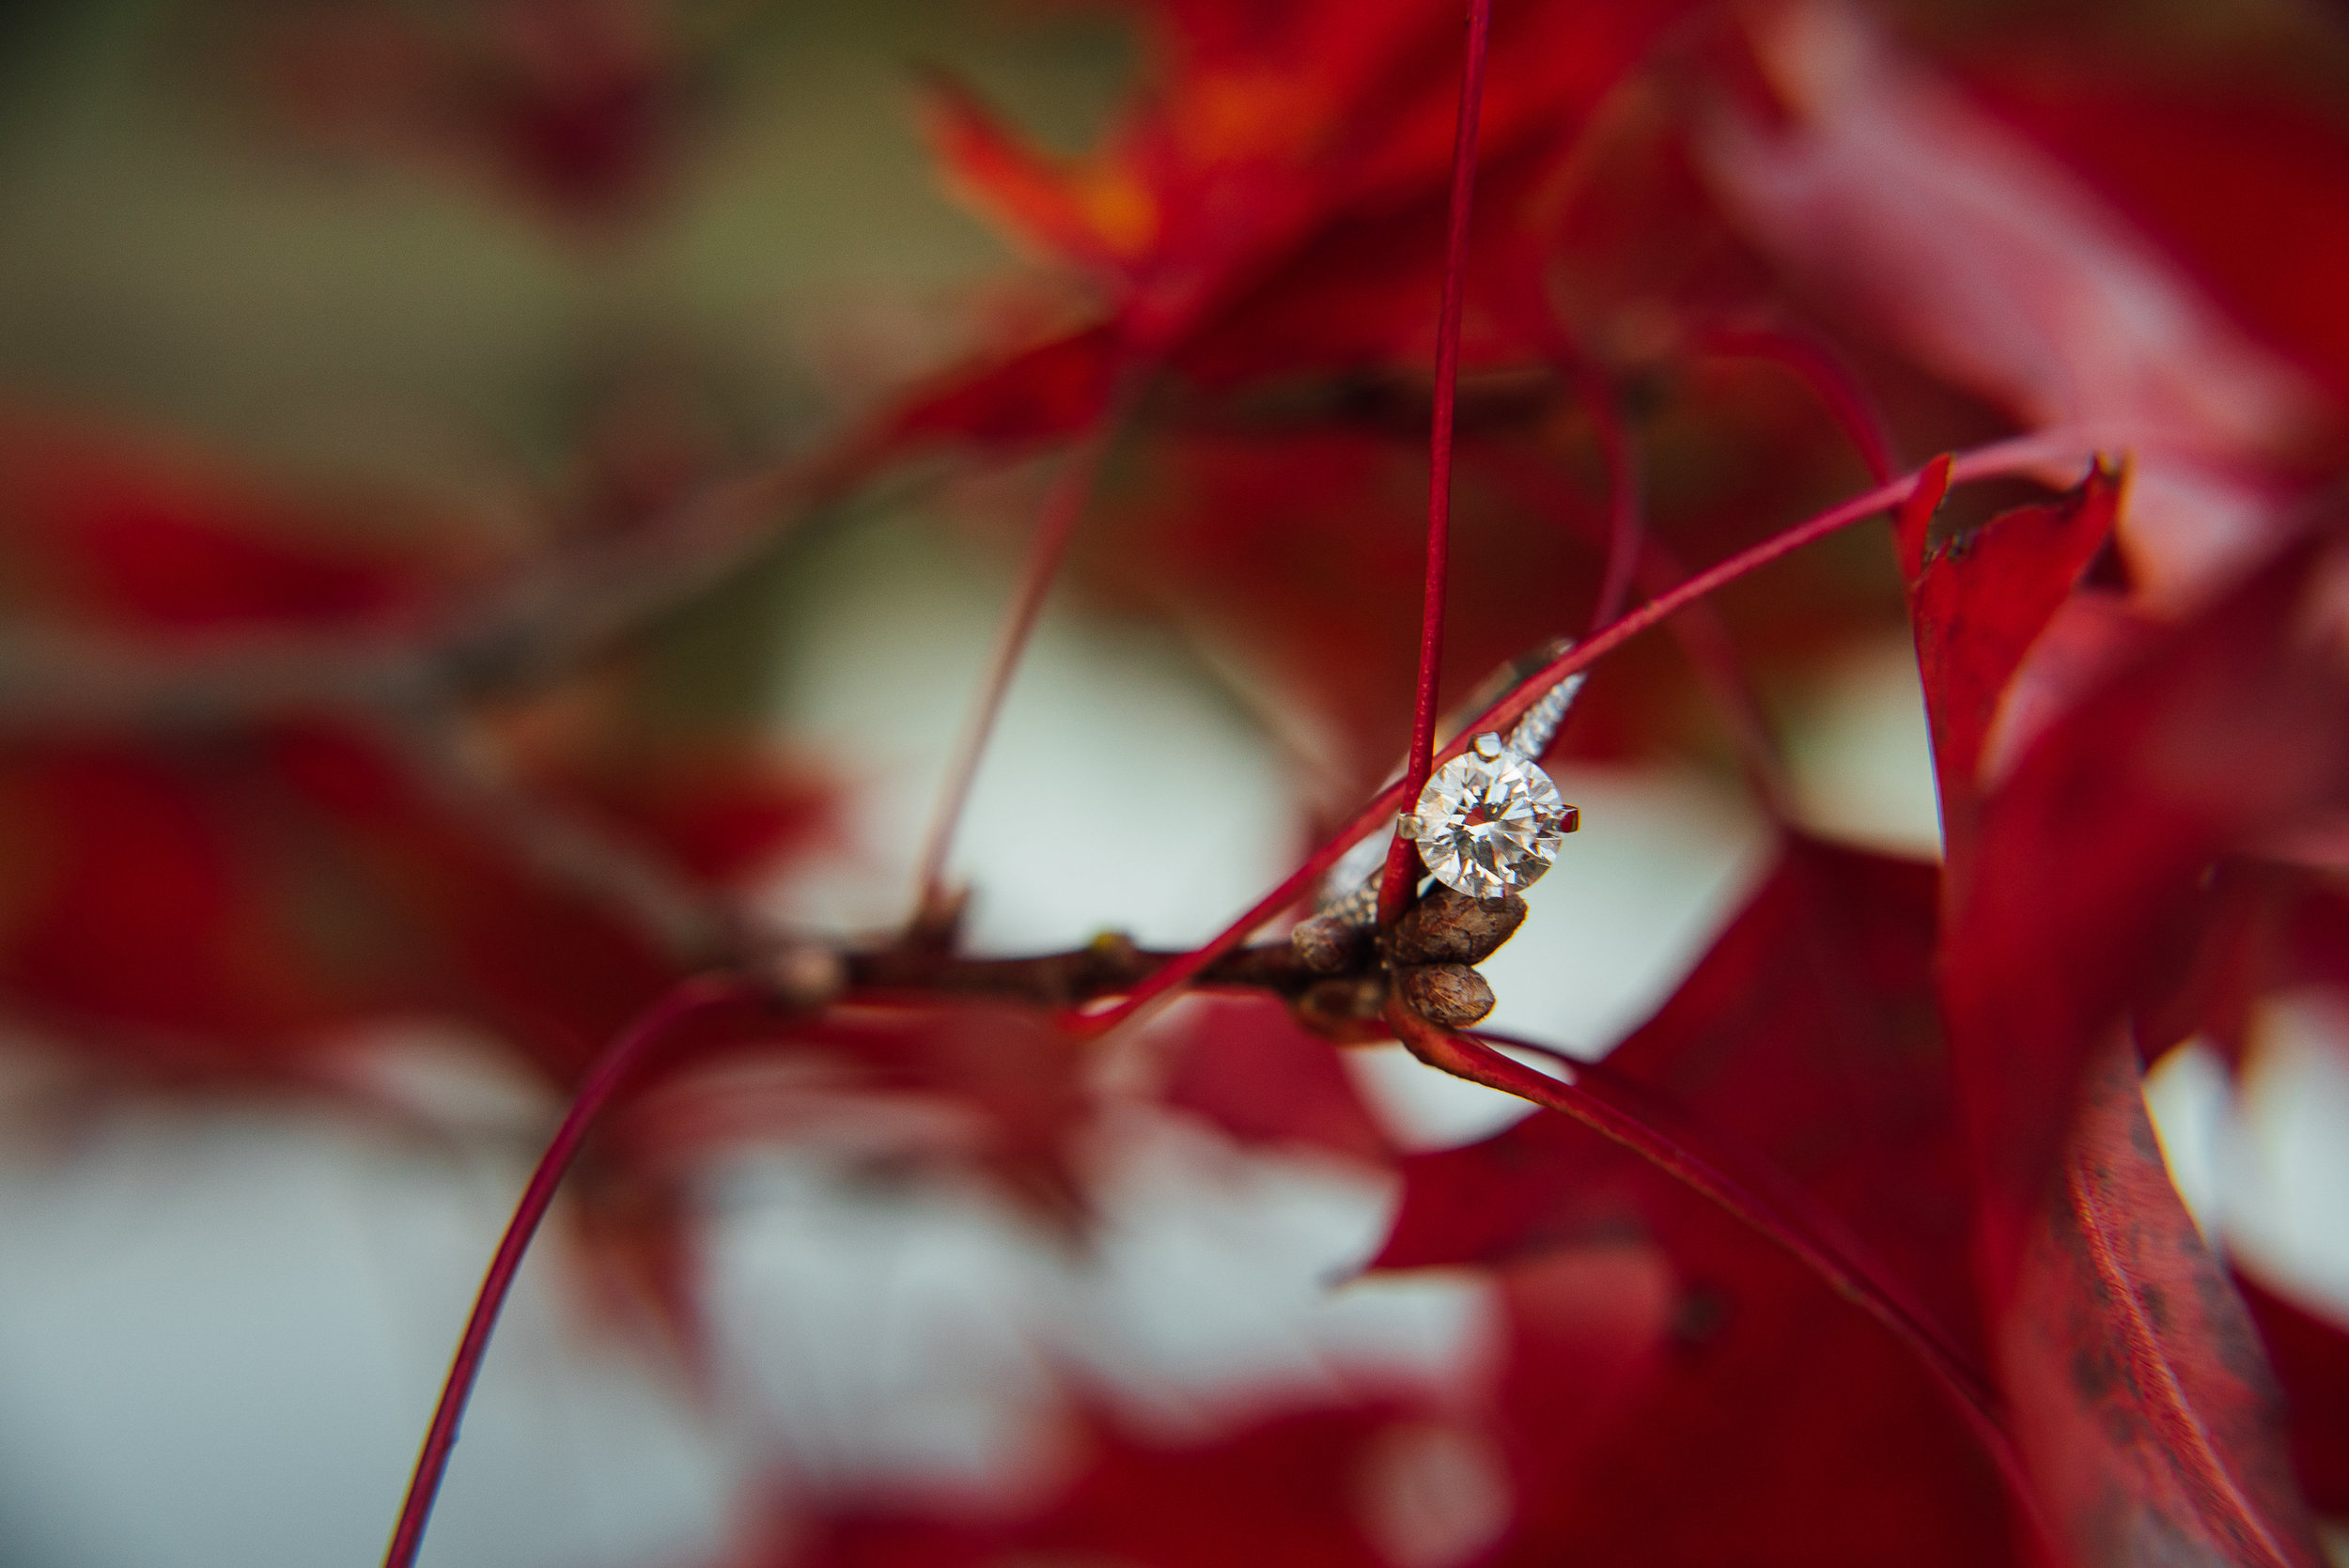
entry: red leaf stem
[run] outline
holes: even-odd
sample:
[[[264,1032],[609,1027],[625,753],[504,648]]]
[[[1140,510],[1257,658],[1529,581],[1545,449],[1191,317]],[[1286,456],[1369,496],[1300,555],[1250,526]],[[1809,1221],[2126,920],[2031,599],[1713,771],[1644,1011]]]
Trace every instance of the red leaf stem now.
[[[1919,481],[1914,474],[1881,485],[1814,516],[1716,565],[1611,623],[1526,678],[1467,724],[1432,760],[1438,766],[1465,751],[1476,735],[1512,724],[1561,678],[1588,667],[1646,629],[1765,565],[1906,500]],[[1384,788],[1283,881],[1203,946],[1156,970],[1122,1001],[1098,1012],[1080,1014],[1066,1021],[1080,1034],[1099,1034],[1157,998],[1183,985],[1303,896],[1352,845],[1388,822],[1408,798],[1406,782]],[[2076,431],[2060,428],[1971,449],[1948,459],[1952,483],[2032,472],[2053,459],[2085,453],[2093,445]]]
[[[701,976],[683,981],[652,1003],[618,1034],[584,1078],[523,1191],[489,1267],[469,1316],[419,1455],[384,1561],[386,1568],[412,1568],[459,1432],[459,1426],[493,1330],[525,1253],[591,1124],[646,1054],[688,1017],[747,994],[742,983],[717,976]]]
[[[1479,126],[1490,15],[1490,0],[1470,0],[1449,202],[1445,269],[1438,332],[1430,444],[1430,476],[1420,662],[1405,785],[1406,799],[1416,799],[1432,773],[1447,590],[1454,435],[1460,332]],[[1399,836],[1391,847],[1379,893],[1378,914],[1381,924],[1392,924],[1403,912],[1418,865],[1416,846]]]
[[[1871,1315],[1911,1349],[1944,1389],[2004,1477],[2015,1502],[2046,1540],[2054,1539],[2037,1512],[2036,1495],[1985,1378],[1852,1244],[1830,1240],[1841,1225],[1810,1223],[1787,1207],[1759,1193],[1690,1148],[1684,1118],[1678,1138],[1655,1125],[1663,1107],[1624,1079],[1603,1077],[1589,1064],[1565,1060],[1576,1076],[1599,1078],[1604,1094],[1550,1077],[1506,1057],[1478,1035],[1455,1033],[1421,1017],[1394,997],[1387,1007],[1387,1020],[1411,1053],[1433,1067],[1568,1116],[1632,1153],[1776,1243],[1842,1296]]]
[[[919,861],[915,919],[919,923],[945,906],[945,866],[982,760],[1012,681],[1090,496],[1111,437],[1119,423],[1115,411],[1119,398],[1099,424],[1068,454],[1044,499],[1037,526],[1009,609],[990,655],[978,697],[969,713],[950,762],[945,784]]]

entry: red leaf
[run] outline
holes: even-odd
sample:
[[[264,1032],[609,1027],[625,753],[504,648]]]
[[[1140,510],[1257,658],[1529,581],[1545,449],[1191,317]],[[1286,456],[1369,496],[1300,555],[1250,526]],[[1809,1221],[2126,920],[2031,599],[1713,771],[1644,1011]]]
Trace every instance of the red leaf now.
[[[1703,1199],[1553,1113],[1543,1113],[1476,1147],[1407,1159],[1405,1207],[1381,1265],[1497,1264],[1510,1294],[1513,1342],[1501,1423],[1523,1514],[1496,1562],[1863,1564],[1887,1561],[1987,1564],[2009,1560],[1997,1474],[1909,1348],[1860,1315],[1766,1239]]]
[[[1394,362],[1398,343],[1423,345],[1438,271],[1457,81],[1458,11],[1448,0],[1310,1],[1228,14],[1196,4],[1167,5],[1159,78],[1092,155],[1061,162],[1029,149],[961,91],[944,90],[934,102],[933,126],[954,177],[1017,233],[1118,283],[1117,333],[1145,357],[1191,361],[1213,380]],[[1679,0],[1598,8],[1518,5],[1495,17],[1482,162],[1529,198],[1601,101],[1684,10]],[[1532,220],[1524,201],[1479,199],[1498,229]]]
[[[1011,448],[1067,438],[1094,427],[1106,412],[1117,380],[1120,345],[1113,328],[1097,325],[982,364],[913,394],[891,420],[884,440],[899,445],[948,439]]]
[[[678,868],[714,885],[735,882],[770,869],[779,857],[808,845],[824,830],[832,794],[822,783],[756,747],[696,737],[606,736],[603,754],[552,761],[537,781],[552,795],[583,804],[609,817],[618,834],[659,847]]]
[[[1190,1448],[1112,1437],[1078,1486],[1043,1522],[1020,1533],[1028,1549],[1093,1555],[1150,1568],[1221,1568],[1242,1561],[1275,1562],[1299,1568],[1383,1568],[1387,1561],[1362,1530],[1361,1500],[1373,1440],[1394,1418],[1379,1409],[1308,1411],[1266,1421],[1217,1444]]]
[[[671,184],[709,51],[726,28],[687,24],[673,7],[625,0],[499,0],[442,15],[368,0],[291,10],[274,21],[262,44],[274,86],[303,128],[326,139],[485,179],[568,223],[597,228],[632,215]]]
[[[1154,240],[1159,216],[1150,192],[1113,169],[1089,170],[1057,163],[1021,142],[969,88],[941,73],[932,73],[926,85],[926,118],[932,147],[957,190],[1009,230],[1051,254],[1115,275]]]
[[[1578,1560],[1643,1562],[1919,1560],[1997,1561],[2006,1553],[1994,1470],[1911,1347],[1863,1318],[1766,1236],[1675,1180],[1554,1113],[1539,1114],[1477,1147],[1407,1159],[1405,1202],[1378,1265],[1395,1267],[1593,1253],[1647,1238],[1670,1271],[1672,1304],[1654,1365],[1631,1394],[1600,1396],[1612,1414],[1589,1436],[1579,1435],[1575,1383],[1527,1388],[1516,1444],[1534,1512],[1509,1562],[1571,1550]],[[1813,1206],[1883,1253],[1907,1285],[1961,1326],[1972,1320],[1962,1256],[1967,1213],[1951,1100],[1931,1002],[1936,880],[1930,868],[1793,839],[1781,866],[1661,1011],[1608,1060],[1608,1069],[1682,1110],[1705,1138],[1780,1168]],[[1552,1470],[1538,1456],[1553,1443],[1563,1456]]]
[[[1392,1568],[1362,1526],[1380,1437],[1399,1421],[1395,1410],[1366,1407],[1315,1410],[1270,1417],[1227,1436],[1188,1443],[1139,1438],[1104,1419],[1093,1421],[1081,1467],[1073,1482],[1044,1506],[1010,1519],[914,1508],[843,1508],[768,1560],[782,1568],[1011,1568],[1011,1564],[1051,1560],[1116,1562],[1141,1568],[1221,1568],[1239,1563],[1274,1563],[1299,1568]]]
[[[2248,1047],[2252,1008],[2263,996],[2308,983],[2349,987],[2349,898],[2326,871],[2237,856],[2222,861],[2192,895],[2187,912],[2148,967],[2143,988],[2131,1007],[2132,1024],[2140,1050],[2151,1063],[2188,1037],[2201,1034],[2238,1066]]]
[[[2029,650],[2108,536],[2119,506],[2123,475],[2098,463],[2078,487],[2053,504],[2014,509],[1925,556],[1922,520],[1905,508],[1900,520],[1903,557],[1945,810],[1952,800],[1970,799],[1985,739],[2001,696]]]
[[[39,850],[10,866],[8,921],[0,924],[0,970],[19,1003],[59,1022],[94,1030],[106,1048],[151,1068],[244,1078],[290,1070],[337,1025],[386,1012],[444,1012],[476,1019],[514,1043],[558,1082],[576,1073],[608,1033],[671,978],[666,961],[642,935],[593,899],[541,880],[517,855],[443,808],[362,734],[319,722],[206,745],[58,744],[20,750],[9,757],[9,831]]]
[[[284,496],[209,458],[157,440],[11,410],[0,410],[0,527],[17,581],[41,590],[37,612],[49,617],[85,606],[100,618],[138,629],[174,631],[385,619],[421,605],[424,591],[447,564],[385,549],[354,547],[353,536],[401,519],[378,497],[322,505]]]
[[[2197,884],[2217,856],[2249,837],[2283,828],[2349,790],[2349,684],[2331,647],[2342,549],[2339,530],[2326,529],[2285,552],[2047,729],[1983,805],[1977,856],[1952,864],[1943,992],[1964,1102],[1984,1173],[1990,1292],[1995,1301],[2061,1146],[2080,1076],[2192,909]]]
[[[2326,1560],[2294,1482],[2285,1446],[2283,1410],[2249,1318],[2171,1188],[2144,1109],[2134,1053],[2119,1044],[2095,1063],[2063,1165],[2036,1212],[2015,1291],[1997,1329],[2000,1364],[2023,1450],[2082,1568],[2164,1561],[2202,1561],[2317,1568]]]
[[[1171,1024],[1173,1058],[1161,1097],[1165,1103],[1205,1115],[1243,1142],[1312,1143],[1381,1165],[1392,1157],[1393,1150],[1353,1085],[1330,1043],[1302,1031],[1283,1005],[1270,1000],[1206,996],[1192,999]]]
[[[1081,1076],[1082,1046],[1029,1009],[1009,1005],[965,1001],[952,1006],[839,1005],[791,1027],[787,1035],[796,1048],[823,1050],[850,1064],[859,1087],[902,1094],[941,1098],[963,1112],[975,1112],[983,1128],[969,1155],[1011,1192],[1054,1221],[1069,1221],[1085,1204],[1073,1163],[1070,1139],[1089,1111],[1090,1102]]]
[[[1933,1005],[1932,981],[1937,881],[1931,867],[1796,837],[1786,839],[1780,865],[1657,1014],[1607,1058],[1606,1072],[1657,1095],[1730,1150],[1780,1172],[1895,1270],[1895,1276],[1956,1329],[1971,1323],[1971,1291],[1962,1258],[1968,1214],[1952,1093]],[[1424,1217],[1447,1240],[1415,1232],[1423,1213],[1408,1203],[1381,1262],[1427,1261],[1418,1249],[1463,1245],[1507,1252],[1513,1229],[1531,1220],[1498,1194],[1471,1213]]]

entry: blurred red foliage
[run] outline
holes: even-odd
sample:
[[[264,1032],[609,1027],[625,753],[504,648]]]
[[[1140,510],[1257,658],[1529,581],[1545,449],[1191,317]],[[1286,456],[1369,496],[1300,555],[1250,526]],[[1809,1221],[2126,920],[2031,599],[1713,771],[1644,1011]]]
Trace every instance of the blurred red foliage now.
[[[1366,1467],[1398,1424],[1470,1421],[1497,1455],[1510,1507],[1477,1563],[2320,1563],[2310,1511],[2349,1513],[2349,1329],[2216,1260],[2173,1192],[2141,1107],[2142,1069],[2197,1034],[2239,1063],[2261,999],[2293,986],[2349,986],[2349,534],[2338,498],[2349,384],[2349,119],[2320,87],[2349,76],[2349,36],[2329,17],[2232,35],[2224,70],[2189,93],[2195,42],[2162,19],[2056,7],[2015,44],[1830,3],[1511,0],[1497,7],[1463,345],[1460,515],[1446,691],[1589,623],[1627,512],[1642,589],[1764,540],[1907,452],[1967,451],[2001,483],[1971,489],[1931,467],[1883,546],[1820,547],[1717,598],[1704,680],[1641,651],[1602,664],[1570,753],[1688,758],[1742,746],[1754,778],[1775,776],[1766,711],[1743,696],[1907,616],[1923,685],[1945,835],[1940,867],[1829,845],[1781,820],[1774,870],[1666,1002],[1568,1096],[1524,1069],[1511,1082],[1549,1108],[1473,1146],[1403,1157],[1325,1040],[1266,994],[1196,999],[1164,1023],[1156,1098],[1232,1136],[1396,1176],[1403,1199],[1374,1268],[1470,1270],[1502,1313],[1494,1391],[1440,1409],[1397,1395],[1251,1415],[1219,1436],[1141,1436],[1072,1391],[1075,1458],[1041,1502],[972,1514],[924,1498],[815,1498],[749,1561],[975,1566],[1074,1553],[1150,1564],[1390,1562],[1363,1514]],[[1063,995],[844,996],[845,939],[751,935],[741,887],[822,837],[829,787],[740,723],[677,734],[630,695],[534,726],[531,701],[626,662],[627,617],[557,648],[440,641],[502,569],[450,520],[381,499],[313,503],[153,443],[14,411],[0,420],[0,554],[26,674],[0,687],[24,712],[0,751],[0,976],[10,1008],[117,1073],[215,1083],[306,1078],[344,1027],[388,1014],[463,1017],[568,1087],[622,1022],[694,969],[726,965],[770,981],[778,1001],[698,1028],[599,1157],[608,1199],[725,1138],[789,1123],[728,1072],[778,1060],[824,1064],[849,1094],[948,1109],[939,1147],[1071,1236],[1088,1221],[1084,1143],[1108,1098]],[[1139,8],[1148,74],[1091,153],[1049,155],[943,76],[926,101],[946,177],[1068,283],[1060,334],[982,345],[847,439],[857,474],[947,449],[991,463],[1112,437],[1074,561],[1093,593],[1215,647],[1262,707],[1324,736],[1318,807],[1376,782],[1410,713],[1423,456],[1460,26],[1453,0],[1165,0]],[[518,0],[467,9],[350,4],[276,18],[266,58],[314,127],[464,173],[598,233],[644,218],[690,145],[708,40],[663,7],[599,0]],[[1576,1120],[1584,1102],[1678,1143],[1677,1169]],[[406,680],[305,686],[289,675],[390,650]],[[666,1296],[690,1298],[690,1259],[653,1245]],[[1687,1175],[1701,1166],[1758,1195],[1741,1209]],[[2005,437],[2044,438],[2029,459],[1983,458]],[[671,538],[649,516],[614,523],[628,542]]]

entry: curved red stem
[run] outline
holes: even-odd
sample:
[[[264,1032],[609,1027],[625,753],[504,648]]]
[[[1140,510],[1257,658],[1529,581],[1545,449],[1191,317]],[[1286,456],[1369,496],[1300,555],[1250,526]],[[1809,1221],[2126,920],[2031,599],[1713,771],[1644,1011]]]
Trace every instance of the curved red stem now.
[[[1011,605],[989,657],[979,695],[968,716],[949,765],[946,781],[919,861],[915,921],[924,923],[945,906],[946,863],[983,757],[1014,677],[1088,500],[1117,417],[1120,399],[1114,398],[1101,425],[1067,457],[1044,498],[1037,526]]]
[[[1780,365],[1804,382],[1845,432],[1876,483],[1886,482],[1899,471],[1889,423],[1850,366],[1829,349],[1808,337],[1787,331],[1757,328],[1717,328],[1700,338],[1701,349],[1718,355],[1764,359]]]
[[[714,975],[684,980],[657,1000],[624,1029],[589,1069],[522,1193],[473,1305],[424,1442],[384,1560],[385,1568],[412,1568],[494,1327],[529,1246],[592,1122],[646,1052],[690,1015],[747,994],[741,983]]]
[[[1586,668],[1627,641],[1732,582],[1817,539],[1903,504],[1921,480],[1911,474],[1879,486],[1802,521],[1678,583],[1532,674],[1463,727],[1434,759],[1437,765],[1465,751],[1477,734],[1507,728],[1565,675]],[[1384,788],[1285,879],[1205,945],[1155,971],[1121,1001],[1098,1012],[1077,1014],[1066,1022],[1081,1034],[1097,1034],[1117,1025],[1154,999],[1185,984],[1262,925],[1303,897],[1353,844],[1391,820],[1408,798],[1404,782]],[[2076,431],[2059,428],[1970,449],[1949,459],[1947,478],[1952,483],[2033,471],[2058,458],[2090,453],[2093,444]]]
[[[1460,335],[1480,115],[1490,18],[1490,0],[1470,0],[1449,204],[1444,279],[1439,318],[1430,442],[1430,476],[1420,660],[1405,784],[1406,799],[1416,799],[1431,774],[1444,633],[1455,422]],[[1418,865],[1416,846],[1398,836],[1391,848],[1380,886],[1378,911],[1382,925],[1401,917]]]

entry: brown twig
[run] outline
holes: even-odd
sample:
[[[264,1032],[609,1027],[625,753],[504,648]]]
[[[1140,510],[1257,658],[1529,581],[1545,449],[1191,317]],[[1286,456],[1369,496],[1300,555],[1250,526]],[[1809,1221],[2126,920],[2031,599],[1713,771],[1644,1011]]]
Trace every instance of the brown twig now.
[[[1050,955],[979,958],[954,955],[916,942],[846,955],[847,983],[851,991],[872,993],[946,993],[1019,1001],[1066,1007],[1101,997],[1124,994],[1183,955],[1139,949],[1122,936],[1109,935],[1079,949]],[[1290,943],[1283,941],[1232,951],[1196,973],[1195,985],[1263,990],[1291,1000],[1328,976],[1306,968]]]

